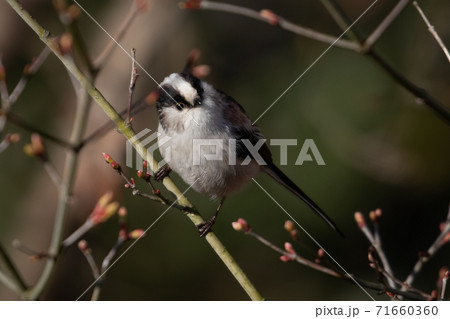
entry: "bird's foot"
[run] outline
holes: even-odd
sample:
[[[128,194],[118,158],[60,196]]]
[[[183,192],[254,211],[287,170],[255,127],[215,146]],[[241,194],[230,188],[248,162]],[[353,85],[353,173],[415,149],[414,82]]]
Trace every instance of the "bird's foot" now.
[[[212,218],[208,220],[197,225],[196,226],[198,229],[199,234],[201,238],[205,237],[208,234],[212,227],[215,221],[215,218]]]
[[[171,171],[172,170],[168,164],[166,164],[161,167],[155,172],[154,177],[156,181],[161,182],[164,178],[168,176]]]

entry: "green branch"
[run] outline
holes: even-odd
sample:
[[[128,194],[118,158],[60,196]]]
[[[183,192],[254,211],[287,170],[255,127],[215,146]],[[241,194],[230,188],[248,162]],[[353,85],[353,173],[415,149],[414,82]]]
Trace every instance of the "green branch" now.
[[[135,133],[131,127],[125,122],[117,112],[91,82],[70,59],[68,59],[60,52],[56,38],[50,36],[50,33],[38,24],[22,6],[15,0],[6,0],[9,4],[16,12],[51,50],[61,61],[64,65],[85,90],[116,126],[117,130],[126,138],[141,156],[147,160],[152,171],[156,171],[158,167],[156,160],[147,153],[147,148],[135,137]],[[206,237],[206,240],[221,259],[252,300],[261,300],[263,299],[259,293],[214,233],[210,232]],[[165,178],[163,183],[167,190],[175,195],[180,205],[192,208],[194,207],[189,201],[169,178]],[[197,213],[186,212],[189,219],[196,225],[204,222],[203,218]],[[36,294],[31,295],[36,298]]]

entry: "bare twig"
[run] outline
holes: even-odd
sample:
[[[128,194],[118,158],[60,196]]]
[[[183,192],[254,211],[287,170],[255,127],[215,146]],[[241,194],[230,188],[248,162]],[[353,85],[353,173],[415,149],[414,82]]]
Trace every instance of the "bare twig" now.
[[[100,273],[98,268],[93,258],[91,250],[88,246],[87,242],[84,240],[82,240],[78,242],[78,247],[81,252],[82,252],[88,263],[91,269],[93,277],[97,279]]]
[[[46,139],[51,141],[65,148],[72,149],[76,149],[78,146],[71,145],[70,142],[64,140],[57,136],[48,133],[32,125],[19,116],[11,112],[4,112],[0,109],[0,118],[5,115],[8,123],[13,124],[21,128],[30,132],[35,132],[37,133]]]
[[[436,31],[434,27],[435,26],[432,26],[424,13],[417,2],[418,1],[413,1],[413,4],[421,16],[428,28],[428,30],[432,35],[435,39],[438,44],[441,48],[450,63],[450,54],[448,50]]]
[[[377,261],[372,260],[371,264],[372,264],[373,268],[383,275],[386,278],[390,279],[399,285],[399,287],[403,287],[408,288],[405,290],[409,291],[414,292],[422,296],[427,299],[431,297],[431,295],[420,290],[410,285],[409,285],[395,277],[384,269]]]
[[[1,270],[0,273],[0,282],[1,282],[7,287],[20,295],[23,291],[23,290],[17,282],[9,276],[4,273]]]
[[[0,281],[7,278],[7,282],[8,281],[10,280],[15,282],[15,286],[16,286],[22,291],[23,291],[27,289],[27,287],[20,274],[10,257],[6,250],[4,249],[2,244],[0,242],[0,259],[5,265],[7,269],[12,276],[12,278],[9,278],[6,274],[0,275]],[[3,282],[7,285],[11,284],[9,283]]]
[[[11,105],[15,103],[20,95],[23,91],[27,84],[31,76],[35,74],[45,61],[50,53],[51,52],[48,47],[44,47],[44,48],[36,59],[33,60],[32,63],[25,66],[22,77],[21,78],[14,89],[9,97],[9,102]]]
[[[406,0],[402,0],[397,5],[380,24],[370,36],[370,40],[367,44],[354,26],[346,32],[352,41],[340,39],[334,45],[350,50],[368,55],[388,73],[395,81],[406,89],[415,96],[433,111],[441,120],[450,125],[450,110],[427,92],[410,81],[406,77],[396,70],[373,49],[373,43],[377,40],[403,9],[406,4]],[[192,0],[183,3],[182,8],[197,9],[206,9],[222,11],[241,15],[267,22],[273,25],[287,21],[282,18],[272,13],[264,14],[247,8],[218,2]],[[342,30],[347,30],[351,24],[350,20],[345,14],[340,6],[334,0],[321,0],[327,10]],[[321,34],[316,31],[307,29],[288,22],[291,27],[281,27],[286,30],[319,41],[329,43],[333,43],[336,39],[331,36]]]
[[[129,93],[127,107],[127,119],[126,121],[131,124],[132,119],[131,116],[131,111],[132,99],[134,90],[138,76],[139,76],[137,70],[135,63],[136,54],[136,50],[134,47],[131,51],[132,59],[132,65],[130,81],[129,88]]]
[[[95,226],[108,220],[112,216],[114,215],[119,207],[119,203],[116,201],[112,201],[113,193],[109,191],[100,197],[92,211],[84,223],[69,236],[63,241],[61,247],[67,247],[71,245],[77,241],[88,231]]]
[[[309,260],[296,254],[291,254],[276,246],[266,239],[259,235],[253,231],[249,231],[247,234],[252,236],[265,245],[282,255],[288,256],[297,262],[311,268],[327,274],[336,277],[341,278],[344,276],[332,269],[328,268],[316,263]]]
[[[399,84],[415,96],[417,97],[419,102],[424,104],[428,106],[437,116],[447,124],[450,125],[450,109],[445,106],[438,101],[432,96],[424,89],[416,85],[410,81],[402,74],[396,70],[385,60],[374,51],[373,50],[368,52],[368,55],[377,63]]]
[[[413,269],[405,281],[406,284],[411,285],[414,281],[417,275],[421,270],[424,264],[435,255],[436,252],[447,242],[446,238],[450,232],[450,206],[449,210],[446,222],[445,221],[444,227],[442,231],[435,241],[429,248],[426,252],[426,256],[421,256],[414,266]]]
[[[358,226],[363,233],[369,241],[370,243],[375,249],[382,263],[383,268],[386,272],[390,274],[387,278],[390,287],[395,288],[395,283],[392,279],[394,275],[382,246],[381,241],[378,231],[378,229],[375,233],[375,235],[371,232],[366,223],[362,214],[358,212],[355,215],[355,220]],[[374,224],[378,224],[378,220],[381,216],[381,210],[376,210],[375,212],[371,212],[377,217],[371,218]],[[376,225],[376,230],[378,227]]]
[[[147,5],[147,1],[135,0],[131,5],[127,15],[124,19],[117,32],[113,36],[109,42],[98,56],[94,61],[94,65],[97,70],[100,70],[103,65],[108,59],[111,55],[115,48],[117,47],[116,42],[119,42],[123,37],[128,29],[131,25],[134,20],[139,13],[146,9]]]
[[[64,247],[68,247],[70,246],[77,241],[87,232],[95,226],[95,225],[92,220],[88,219],[78,228],[69,236],[63,241],[61,246]]]
[[[341,30],[347,30],[346,34],[354,43],[359,44],[363,43],[359,40],[363,37],[356,28],[352,28],[348,29],[352,22],[346,15],[341,7],[333,0],[320,0],[322,4],[334,20]]]
[[[142,158],[149,158],[149,168],[154,172],[158,169],[158,163],[147,152],[147,148],[137,139],[134,131],[125,122],[111,105],[95,87],[89,78],[87,78],[75,64],[61,53],[53,38],[49,37],[49,32],[33,19],[29,13],[19,4],[17,0],[7,0],[8,3],[16,12],[51,50],[67,69],[77,80],[83,88],[93,99],[97,104],[115,124],[118,131],[124,135],[134,148],[138,151]],[[211,246],[222,261],[252,300],[262,300],[262,297],[236,262],[224,246],[213,232],[209,232],[205,237],[207,242]],[[36,299],[48,281],[52,272],[54,267],[54,263],[46,265],[44,272],[37,284],[33,289],[33,293],[28,294],[29,299]],[[178,203],[182,206],[194,207],[176,186],[171,179],[166,177],[163,181],[164,186],[177,198]],[[59,249],[61,239],[62,225],[65,218],[65,208],[61,210],[57,217],[55,226],[56,230],[51,246],[55,250]],[[201,224],[205,220],[197,213],[187,212],[187,216],[191,221],[195,225]],[[72,174],[69,175],[70,179],[66,185],[71,185],[65,188],[62,194],[66,194],[65,200],[68,198],[74,175],[74,169],[72,169]],[[76,162],[76,156],[70,160],[74,165]],[[61,201],[61,207],[66,207],[66,202]],[[75,144],[79,144],[77,140]]]
[[[103,153],[103,156],[107,163],[123,178],[126,183],[125,188],[131,189],[134,196],[138,196],[143,197],[162,204],[168,206],[175,208],[181,211],[189,212],[193,213],[197,212],[191,207],[186,207],[172,201],[164,197],[160,192],[160,191],[155,189],[150,181],[151,175],[142,171],[137,172],[138,177],[144,179],[151,186],[153,194],[148,194],[141,191],[137,186],[133,178],[129,177],[122,169],[120,165],[116,162],[107,154]],[[145,160],[143,166],[147,167],[147,163]]]
[[[389,292],[390,293],[397,294],[412,300],[425,300],[430,296],[428,295],[424,296],[414,291],[405,291],[397,289],[394,287],[388,287],[382,284],[370,282],[357,278],[353,275],[349,274],[342,274],[336,271],[335,270],[311,261],[298,255],[293,249],[289,249],[290,251],[283,250],[252,230],[246,221],[240,218],[237,222],[233,222],[233,228],[237,231],[241,231],[255,238],[266,246],[282,255],[288,257],[283,261],[295,261],[301,264],[331,276],[344,279],[348,282],[354,284],[358,283],[360,286],[374,290],[383,293]]]
[[[101,287],[105,279],[105,275],[108,270],[113,259],[116,255],[121,246],[126,242],[132,240],[138,240],[145,235],[145,231],[141,229],[137,229],[128,233],[127,216],[127,211],[125,207],[121,207],[119,210],[119,230],[118,237],[116,242],[104,259],[101,266],[100,272],[98,272],[96,276],[94,275],[95,280],[95,285],[91,299],[91,301],[97,301],[99,298],[101,290]]]
[[[0,108],[0,137],[2,133],[6,124],[7,120],[5,115],[9,110],[10,106],[9,99],[9,95],[6,82],[6,73],[5,68],[2,61],[2,55],[0,51],[0,99],[1,103]]]
[[[376,42],[384,33],[391,24],[395,21],[398,16],[404,9],[406,7],[410,0],[400,0],[397,4],[391,11],[382,21],[376,28],[367,38],[364,43],[363,47],[365,51],[370,50]]]
[[[0,143],[0,153],[1,153],[5,150],[12,144],[17,143],[20,139],[20,134],[14,133],[10,134],[10,133],[5,136],[5,138]]]
[[[274,14],[267,10],[259,11],[261,12],[240,6],[217,2],[205,1],[206,0],[200,2],[198,9],[210,10],[226,12],[244,16],[268,23],[299,35],[329,44],[333,43],[336,41],[335,46],[356,51],[359,51],[359,46],[353,42],[343,39],[336,40],[336,37],[331,35],[325,34],[293,23],[281,17]]]
[[[61,185],[61,182],[62,180],[60,175],[51,161],[49,160],[43,162],[43,166],[45,170],[49,176],[53,183],[57,188],[58,190]]]
[[[426,105],[434,111],[437,116],[446,123],[450,125],[450,109],[449,109],[434,98],[425,90],[419,87],[410,81],[402,74],[396,70],[373,49],[366,51],[362,51],[369,56],[378,64],[398,83],[419,99]],[[350,21],[341,8],[334,0],[323,0],[321,1],[332,3],[327,8],[335,19],[341,23],[346,21],[348,22],[342,24],[341,29],[346,30],[351,25]],[[363,46],[364,42],[363,37],[357,32],[353,32],[353,37]],[[357,30],[354,26],[353,30]]]
[[[1,107],[5,110],[9,110],[9,95],[6,82],[6,73],[5,68],[2,61],[2,55],[0,52],[0,96],[2,103]]]
[[[440,295],[440,300],[444,300],[445,296],[446,289],[447,285],[447,282],[450,276],[450,271],[448,270],[447,270],[444,275],[442,279],[442,287]]]

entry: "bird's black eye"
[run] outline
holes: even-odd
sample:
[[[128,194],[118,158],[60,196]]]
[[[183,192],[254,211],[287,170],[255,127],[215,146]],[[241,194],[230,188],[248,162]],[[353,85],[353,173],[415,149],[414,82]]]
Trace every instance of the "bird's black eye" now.
[[[176,108],[181,111],[185,106],[184,103],[180,102],[177,102],[176,104]]]

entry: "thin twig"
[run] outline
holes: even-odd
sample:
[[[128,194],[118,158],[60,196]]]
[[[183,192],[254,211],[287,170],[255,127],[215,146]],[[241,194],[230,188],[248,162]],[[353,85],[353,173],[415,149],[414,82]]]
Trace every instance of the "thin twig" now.
[[[120,165],[113,160],[108,154],[104,154],[104,159],[108,158],[107,162],[124,180],[126,182],[125,187],[132,190],[132,195],[137,196],[143,197],[157,202],[166,206],[170,206],[184,212],[196,213],[195,208],[183,206],[168,199],[163,196],[159,191],[160,190],[155,190],[153,186],[150,181],[150,175],[142,177],[152,188],[154,194],[148,194],[141,191],[137,186],[134,180],[127,175],[122,169]],[[113,165],[110,164],[114,161]],[[142,174],[148,175],[144,173]]]
[[[374,50],[373,45],[365,46],[363,37],[359,33],[355,27],[347,31],[353,41],[349,41],[341,39],[335,43],[336,45],[356,52],[365,54],[369,56],[387,72],[393,79],[435,112],[436,115],[447,124],[450,125],[450,110],[432,96],[424,89],[417,86],[396,70]],[[237,14],[245,16],[270,23],[271,21],[261,16],[259,12],[246,8],[229,4],[206,1],[201,1],[198,8],[215,10]],[[343,31],[348,29],[351,24],[349,19],[344,13],[342,9],[335,1],[329,0],[322,0],[322,2]],[[389,24],[393,22],[400,12],[404,3],[402,2],[397,5],[394,9],[379,26],[379,30],[375,29],[376,33],[372,37],[371,41],[375,40],[381,36],[381,31],[385,31]],[[294,28],[284,28],[285,30],[326,43],[333,43],[336,39],[330,36],[334,40],[330,42],[330,38],[326,39],[321,38],[319,33],[313,30],[309,30],[303,34]],[[283,18],[276,16],[279,21],[283,21]],[[310,35],[309,31],[313,32]],[[300,28],[305,28],[298,26]]]
[[[85,240],[81,240],[78,244],[79,249],[83,254],[87,261],[90,268],[92,272],[94,279],[98,278],[100,274],[100,272],[98,268],[92,255],[91,250],[88,246],[87,242]]]
[[[2,55],[0,52],[0,96],[2,103],[1,107],[5,110],[9,110],[9,95],[6,82],[6,71],[2,61]]]
[[[54,184],[57,188],[58,190],[61,185],[62,180],[60,175],[53,164],[48,160],[44,161],[43,162],[43,166],[45,170]]]
[[[369,242],[375,249],[383,265],[383,269],[393,277],[394,275],[384,251],[381,242],[380,237],[377,230],[375,235],[371,232],[366,223],[362,214],[358,212],[355,215],[355,219],[357,223],[359,228],[367,238]],[[395,283],[389,275],[387,278],[390,287],[395,288]],[[374,224],[377,224],[379,222],[376,220],[374,220]]]
[[[11,145],[18,142],[20,139],[20,134],[16,133],[8,133],[5,137],[0,143],[0,153],[1,153],[5,150]]]
[[[347,30],[346,35],[351,39],[353,43],[358,44],[362,44],[361,40],[362,36],[356,28],[352,28],[348,29],[352,22],[346,15],[341,7],[333,0],[320,0],[322,4],[334,20],[341,30]]]
[[[95,226],[95,225],[91,219],[87,219],[85,222],[70,235],[62,242],[61,246],[64,247],[68,247],[79,240],[83,235]]]
[[[398,83],[419,99],[434,111],[437,116],[447,124],[450,125],[450,109],[442,104],[433,97],[425,90],[419,87],[410,81],[402,74],[396,70],[373,49],[366,51],[362,51],[369,56],[378,64]],[[337,19],[338,15],[342,17],[338,20],[342,22],[350,21],[341,8],[334,0],[321,0],[333,4],[326,8],[331,11],[329,12]],[[354,32],[353,34],[362,47],[364,42],[362,36],[358,32]],[[347,22],[342,25],[340,29],[346,30],[351,23]],[[352,29],[357,30],[355,26]]]
[[[97,301],[99,298],[101,290],[101,287],[105,279],[104,273],[105,273],[114,257],[117,253],[119,249],[122,245],[124,241],[120,236],[116,243],[103,260],[100,272],[96,278],[97,280],[91,297],[91,301]],[[102,276],[99,275],[102,274]]]
[[[413,1],[413,4],[421,16],[428,28],[428,30],[432,35],[435,39],[438,44],[441,48],[450,63],[450,54],[448,50],[436,31],[434,27],[435,26],[432,26],[424,13],[417,2],[418,1]]]
[[[442,287],[440,295],[440,300],[444,300],[445,296],[446,289],[447,285],[447,281],[448,281],[450,275],[450,271],[448,270],[447,270],[442,279]]]
[[[0,99],[1,103],[0,108],[1,113],[0,114],[0,137],[5,127],[7,121],[6,118],[5,113],[9,111],[10,105],[9,100],[9,96],[6,81],[6,71],[2,61],[2,55],[0,51]]]
[[[20,274],[16,267],[12,261],[9,255],[3,247],[3,246],[0,242],[0,260],[2,260],[6,267],[13,277],[13,278],[22,291],[27,289],[27,287]]]
[[[394,287],[388,287],[382,284],[373,282],[367,281],[357,278],[353,275],[342,274],[332,269],[315,263],[297,255],[298,254],[290,254],[272,243],[263,237],[256,233],[250,228],[243,233],[249,234],[268,247],[277,252],[281,254],[289,257],[299,263],[316,270],[334,277],[339,278],[343,278],[348,282],[352,284],[356,284],[355,281],[364,288],[368,288],[383,293],[387,291],[399,295],[401,295],[411,300],[425,300],[430,296],[428,295],[424,296],[413,291],[405,291],[398,289]]]
[[[158,169],[158,163],[147,152],[147,148],[136,137],[136,135],[132,128],[127,125],[117,112],[92,83],[90,79],[86,77],[74,63],[61,54],[54,39],[49,36],[49,32],[36,22],[17,0],[7,0],[8,3],[16,12],[51,50],[73,76],[78,80],[80,84],[93,99],[96,103],[115,124],[118,130],[134,147],[142,158],[149,158],[150,169],[154,172]],[[224,246],[213,232],[209,232],[205,237],[207,242],[213,249],[222,261],[252,300],[262,300],[263,298]],[[45,286],[54,268],[54,264],[47,264],[37,284],[33,289],[33,293],[29,293],[28,297],[32,299],[36,299]],[[178,202],[181,206],[194,207],[176,186],[171,179],[167,177],[162,181],[167,190],[174,194]],[[58,230],[62,230],[65,214],[65,210],[61,210],[57,219],[57,228],[58,232],[52,241],[52,249],[59,249],[61,236]],[[205,220],[197,213],[187,212],[187,216],[194,225],[202,224]],[[68,198],[71,187],[67,187],[64,192]],[[76,164],[76,157],[71,159],[72,164]],[[70,174],[70,183],[73,178],[73,174]]]
[[[26,292],[23,297],[29,299],[33,300],[37,299],[48,283],[55,267],[56,262],[56,258],[60,252],[68,206],[71,196],[76,174],[76,170],[78,161],[79,149],[69,149],[64,166],[62,177],[62,181],[59,188],[58,201],[50,246],[48,250],[48,255],[56,257],[55,258],[48,258],[45,265],[42,273],[35,285]],[[76,90],[77,98],[77,107],[73,127],[70,139],[70,145],[78,145],[81,143],[87,121],[90,102],[89,94],[83,90]],[[63,57],[55,40],[49,38],[49,32],[38,25],[16,0],[8,2],[24,20],[28,20],[30,26],[34,25],[33,29],[47,45],[53,52],[57,51],[61,57]],[[74,66],[72,58],[68,58]],[[87,65],[84,69],[90,69]]]
[[[72,149],[76,149],[77,147],[73,145],[69,142],[64,140],[57,136],[48,133],[34,126],[27,122],[19,116],[11,112],[4,113],[0,109],[0,117],[5,116],[9,123],[13,124],[21,128],[30,132],[35,132],[37,133],[46,139],[51,141],[65,148]]]
[[[382,36],[387,29],[396,19],[399,15],[404,9],[406,7],[410,0],[400,0],[397,4],[382,21],[376,28],[367,38],[364,43],[363,47],[366,52],[371,49],[379,38]]]
[[[27,65],[24,69],[23,74],[21,78],[14,89],[9,97],[9,102],[11,105],[15,103],[25,88],[31,76],[35,74],[45,61],[50,53],[51,52],[46,45],[37,58],[33,60],[31,64]]]
[[[139,76],[135,65],[136,59],[136,49],[132,48],[131,52],[132,58],[132,66],[130,80],[129,89],[129,93],[127,107],[127,119],[126,121],[131,124],[132,119],[131,116],[131,111],[132,99],[134,90],[138,76]]]
[[[341,278],[344,276],[332,269],[328,268],[316,263],[311,261],[296,254],[290,254],[282,249],[273,244],[269,241],[253,231],[245,232],[252,236],[262,243],[270,248],[275,251],[283,255],[293,258],[297,262],[311,268],[327,274],[336,277]]]
[[[399,84],[419,99],[418,101],[426,105],[442,120],[447,124],[450,125],[450,109],[445,106],[438,101],[432,96],[424,89],[416,85],[410,81],[402,74],[396,70],[384,59],[380,56],[374,50],[368,51],[368,55],[378,64]]]
[[[96,130],[89,135],[83,140],[82,144],[86,144],[93,140],[102,136],[106,134],[112,130],[115,126],[113,122],[109,121],[108,121],[103,124],[104,125],[99,126]],[[133,116],[144,110],[144,109],[150,105],[146,103],[145,98],[145,97],[144,97],[135,102],[131,105],[131,116]],[[122,117],[126,115],[128,110],[126,109],[125,109],[118,114]]]
[[[450,231],[450,206],[449,208],[449,212],[445,223],[444,228],[440,234],[434,242],[426,252],[427,257],[420,257],[414,266],[413,269],[405,281],[406,284],[411,285],[414,281],[417,275],[421,270],[424,264],[433,257],[438,250],[445,244],[444,240]]]
[[[414,292],[422,296],[427,299],[431,297],[431,295],[420,290],[410,285],[409,285],[395,277],[380,266],[378,262],[375,262],[374,265],[376,266],[376,270],[380,272],[384,277],[389,278],[395,282],[401,287],[406,287],[407,289],[405,290],[409,291]]]
[[[129,27],[141,10],[136,1],[131,1],[133,2],[131,5],[127,15],[124,19],[117,32],[113,36],[112,38],[102,51],[94,61],[94,67],[98,70],[102,69],[101,68],[111,55],[115,48],[117,47],[116,42],[118,42],[122,39]]]
[[[276,16],[277,20],[276,23],[272,23],[272,20],[266,18],[258,11],[235,5],[225,3],[206,1],[201,1],[199,9],[219,11],[231,13],[244,16],[268,23],[299,35],[329,44],[336,42],[335,46],[356,51],[359,51],[359,46],[351,41],[340,39],[337,42],[335,36],[322,33],[293,23],[279,16]]]
[[[20,295],[23,291],[17,282],[14,280],[9,276],[5,274],[0,270],[0,282],[1,282],[7,287]]]

